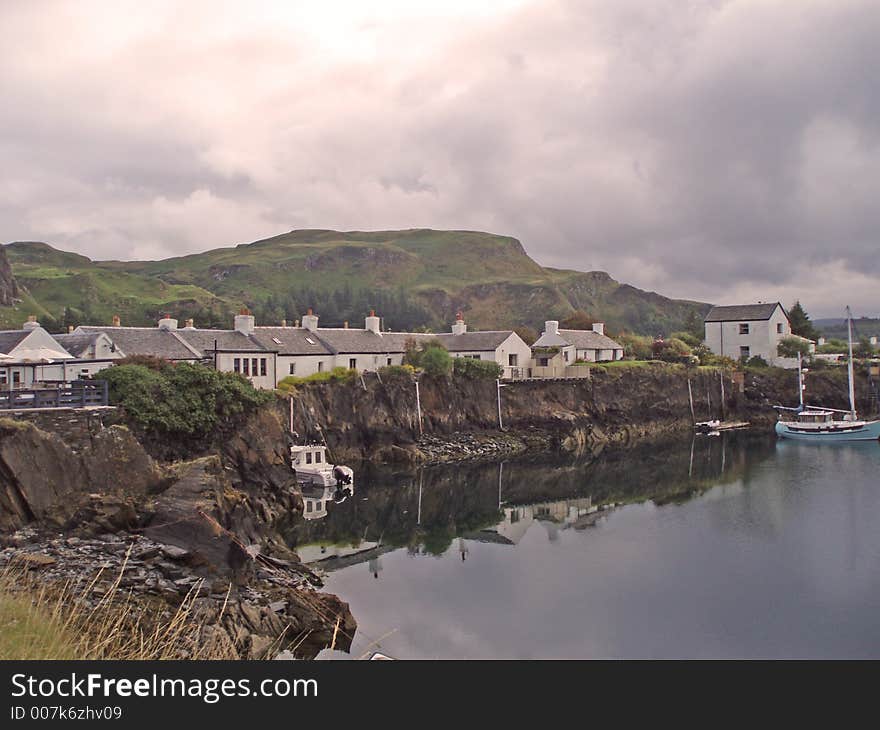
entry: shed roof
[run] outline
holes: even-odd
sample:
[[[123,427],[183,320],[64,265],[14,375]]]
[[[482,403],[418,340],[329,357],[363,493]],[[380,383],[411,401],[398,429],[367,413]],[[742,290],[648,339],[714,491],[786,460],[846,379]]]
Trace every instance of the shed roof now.
[[[743,321],[762,321],[770,319],[777,307],[782,308],[783,313],[787,315],[779,302],[774,303],[764,303],[743,305],[715,306],[709,311],[704,320],[706,322]]]

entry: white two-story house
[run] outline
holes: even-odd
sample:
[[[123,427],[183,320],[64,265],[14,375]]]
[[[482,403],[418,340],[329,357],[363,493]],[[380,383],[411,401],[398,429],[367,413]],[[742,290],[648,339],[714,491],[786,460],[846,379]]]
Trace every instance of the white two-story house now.
[[[779,302],[743,305],[723,306],[713,307],[704,319],[705,343],[713,353],[736,360],[759,356],[771,365],[783,364],[777,350],[779,341],[792,335],[791,326],[787,313]]]

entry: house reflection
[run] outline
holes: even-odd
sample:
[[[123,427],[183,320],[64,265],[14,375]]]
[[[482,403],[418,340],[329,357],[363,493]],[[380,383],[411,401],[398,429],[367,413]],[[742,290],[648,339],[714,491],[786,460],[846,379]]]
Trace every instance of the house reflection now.
[[[595,516],[600,511],[598,507],[593,505],[591,496],[532,504],[503,506],[504,519],[496,525],[468,533],[462,537],[475,541],[514,545],[520,542],[530,528],[537,523],[544,528],[550,541],[558,540],[559,531],[572,528],[581,529],[595,522]]]

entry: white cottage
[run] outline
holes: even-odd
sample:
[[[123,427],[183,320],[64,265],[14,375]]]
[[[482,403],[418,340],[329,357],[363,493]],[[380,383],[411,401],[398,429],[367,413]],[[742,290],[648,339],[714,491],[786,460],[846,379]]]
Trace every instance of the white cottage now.
[[[0,332],[0,387],[7,388],[28,386],[36,382],[68,380],[65,376],[66,365],[75,359],[64,347],[31,316],[21,329]]]
[[[531,349],[519,336],[516,332],[508,330],[469,332],[460,312],[450,332],[434,336],[455,358],[461,357],[495,362],[502,367],[502,378],[515,378],[526,377],[531,359]]]
[[[579,369],[580,365],[592,362],[623,360],[624,350],[623,346],[605,335],[603,322],[593,323],[593,330],[581,330],[559,329],[558,320],[545,321],[545,328],[541,336],[532,346],[532,377],[586,377],[590,374],[588,368]]]
[[[779,341],[792,335],[789,317],[780,302],[743,305],[723,306],[713,307],[704,319],[706,345],[713,353],[736,360],[759,356],[771,365],[784,365],[777,351]]]

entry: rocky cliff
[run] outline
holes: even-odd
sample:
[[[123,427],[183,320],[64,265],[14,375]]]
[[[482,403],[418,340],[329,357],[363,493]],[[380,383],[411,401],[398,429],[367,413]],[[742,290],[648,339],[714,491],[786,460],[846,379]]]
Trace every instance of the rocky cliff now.
[[[154,461],[125,426],[115,425],[99,430],[75,451],[59,436],[22,421],[0,420],[0,531],[7,546],[0,554],[0,563],[23,561],[31,568],[40,568],[42,579],[54,583],[95,579],[102,566],[118,572],[121,582],[140,602],[176,605],[195,589],[207,634],[219,635],[243,657],[259,658],[271,652],[295,647],[297,655],[312,656],[335,640],[336,648],[347,648],[356,626],[347,605],[334,596],[312,590],[320,581],[300,563],[281,535],[298,519],[302,506],[287,452],[288,436],[276,413],[268,408],[252,417],[220,451],[183,462],[162,465]]]
[[[11,306],[19,296],[19,290],[4,246],[0,246],[0,306]]]
[[[611,443],[624,445],[692,426],[688,387],[690,381],[696,420],[719,418],[747,421],[760,428],[769,428],[776,420],[773,404],[792,405],[797,402],[796,374],[771,368],[736,374],[731,370],[691,369],[659,362],[635,367],[594,368],[590,379],[515,382],[503,385],[500,396],[503,433],[499,430],[498,391],[494,380],[422,377],[418,385],[418,403],[414,379],[404,373],[394,377],[370,374],[349,383],[313,383],[300,387],[292,397],[293,430],[306,439],[327,441],[337,459],[387,461],[418,461],[456,458],[456,452],[491,455],[540,448],[590,449]],[[810,373],[809,392],[813,404],[846,408],[845,372],[837,369]],[[866,413],[871,407],[866,380],[862,377],[857,388],[859,405]],[[724,402],[721,398],[721,379],[724,383]]]

